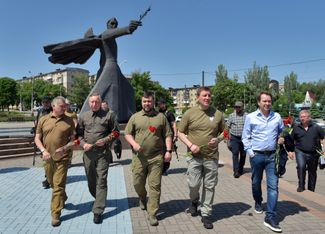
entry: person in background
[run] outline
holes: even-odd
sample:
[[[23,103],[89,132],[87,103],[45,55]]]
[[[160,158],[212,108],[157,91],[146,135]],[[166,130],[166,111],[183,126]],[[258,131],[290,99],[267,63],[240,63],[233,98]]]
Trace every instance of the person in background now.
[[[103,99],[101,106],[101,108],[105,111],[109,111],[109,109],[108,102],[104,100]]]
[[[74,140],[75,132],[75,126],[72,119],[64,114],[66,107],[65,99],[60,96],[53,99],[52,104],[53,111],[49,114],[41,117],[38,123],[36,131],[35,142],[42,154],[42,158],[45,162],[44,166],[47,179],[52,189],[51,210],[52,221],[51,222],[52,226],[59,226],[61,222],[60,218],[62,209],[64,208],[67,197],[65,190],[68,169],[69,155],[67,151],[65,151],[63,147],[69,142]],[[59,147],[63,151],[58,152]]]
[[[91,93],[89,99],[89,104],[90,110],[85,112],[80,116],[77,129],[78,135],[80,139],[80,144],[84,150],[83,158],[85,170],[87,178],[89,191],[95,200],[92,206],[92,211],[94,215],[93,221],[96,225],[102,223],[102,215],[105,209],[107,193],[107,180],[110,158],[112,157],[111,152],[111,144],[114,139],[110,135],[115,131],[119,131],[119,127],[117,124],[115,115],[111,112],[104,111],[101,107],[101,98],[99,93]]]
[[[234,178],[239,178],[243,173],[246,158],[246,154],[242,140],[242,134],[245,120],[247,113],[244,112],[243,107],[243,103],[240,101],[236,101],[234,107],[234,112],[229,115],[228,120],[226,124],[228,129],[229,129],[230,135],[229,133],[233,163],[233,173]]]
[[[39,121],[41,117],[46,115],[50,113],[52,110],[51,102],[51,98],[48,96],[44,96],[42,99],[42,107],[38,109],[37,115],[35,120],[34,123],[34,127],[32,131],[34,135],[34,138],[36,135],[36,129]],[[45,175],[45,179],[46,180],[42,181],[42,185],[44,189],[49,189],[50,187],[50,185],[46,177],[46,172]],[[35,151],[34,153],[36,153]]]
[[[264,222],[265,226],[276,232],[282,232],[277,219],[277,214],[276,210],[278,198],[278,177],[275,171],[275,156],[277,144],[283,144],[284,140],[280,135],[284,126],[280,115],[271,110],[272,104],[272,96],[269,92],[263,91],[258,95],[257,101],[258,103],[258,109],[246,116],[242,137],[243,144],[247,154],[250,156],[250,160],[252,172],[252,191],[255,202],[255,213],[263,213],[262,202],[263,201],[261,184],[263,177],[263,172],[265,170],[267,187],[267,210]]]
[[[175,118],[174,114],[170,111],[167,110],[167,106],[166,101],[165,99],[160,99],[158,102],[158,104],[159,112],[163,113],[166,117],[172,131],[172,143],[173,145],[176,144],[177,138],[177,130]],[[170,162],[164,162],[163,175],[167,176],[168,174],[167,170],[168,170],[170,166]],[[166,146],[165,149],[166,151]],[[173,146],[172,148],[174,148]]]
[[[131,146],[134,154],[132,160],[132,167],[133,183],[135,190],[139,197],[139,205],[142,210],[147,209],[148,219],[151,226],[156,226],[159,224],[156,216],[159,208],[161,191],[161,183],[163,164],[164,161],[170,162],[171,158],[172,147],[171,130],[168,121],[164,115],[154,110],[154,100],[152,92],[145,92],[142,97],[141,101],[142,105],[142,110],[132,115],[127,124],[125,131],[125,139]],[[148,178],[148,188],[149,192],[148,203],[147,200],[146,181]]]
[[[70,102],[67,98],[66,101],[66,108],[65,115],[73,119],[73,120],[75,127],[77,127],[78,121],[77,114],[73,111],[72,111]],[[69,157],[69,167],[71,167],[73,155],[73,149],[69,149],[68,151]]]
[[[187,176],[189,189],[189,193],[191,204],[188,211],[193,216],[197,216],[200,197],[199,191],[202,183],[201,207],[200,209],[202,218],[201,221],[206,229],[213,229],[213,224],[211,220],[212,208],[215,190],[218,180],[218,162],[219,158],[218,145],[222,139],[220,134],[224,131],[225,125],[224,117],[222,113],[211,106],[211,90],[207,87],[200,87],[196,93],[198,106],[193,107],[185,112],[178,126],[178,135],[180,140],[188,147],[188,152],[192,155],[187,158],[188,165]]]
[[[305,190],[305,186],[306,170],[308,171],[308,190],[313,192],[315,191],[317,176],[317,169],[319,158],[319,153],[316,151],[322,151],[321,140],[323,141],[323,146],[325,146],[324,132],[321,127],[311,121],[311,113],[307,110],[303,110],[299,112],[300,124],[295,124],[291,133],[291,136],[294,141],[295,149],[288,154],[289,158],[292,159],[296,158],[297,168],[298,181],[298,185],[297,192],[302,192]]]
[[[119,138],[117,139],[115,139],[113,145],[114,143],[113,148],[114,152],[116,155],[117,159],[119,159],[121,158],[122,148],[122,143]],[[115,113],[113,112],[115,111],[110,110],[109,105],[108,107],[108,102],[104,100],[103,99],[101,106],[101,108],[105,111],[109,112],[109,111],[117,117]],[[111,157],[110,162],[111,163],[113,163],[113,157]],[[117,122],[118,122],[116,117],[115,120]]]

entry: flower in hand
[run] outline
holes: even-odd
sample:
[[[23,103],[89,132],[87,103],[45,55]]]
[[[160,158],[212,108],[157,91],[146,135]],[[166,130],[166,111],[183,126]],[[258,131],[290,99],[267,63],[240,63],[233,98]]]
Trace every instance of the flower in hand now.
[[[148,128],[148,130],[149,130],[147,134],[143,139],[141,144],[139,144],[139,149],[134,148],[134,149],[136,152],[136,156],[138,155],[139,151],[141,151],[142,146],[143,144],[147,139],[150,135],[151,133],[155,133],[157,129],[155,126],[150,125]]]
[[[120,134],[119,131],[115,131],[115,130],[111,132],[107,137],[103,138],[100,139],[96,141],[95,145],[98,146],[102,146],[108,142],[112,141],[118,138],[119,138]]]

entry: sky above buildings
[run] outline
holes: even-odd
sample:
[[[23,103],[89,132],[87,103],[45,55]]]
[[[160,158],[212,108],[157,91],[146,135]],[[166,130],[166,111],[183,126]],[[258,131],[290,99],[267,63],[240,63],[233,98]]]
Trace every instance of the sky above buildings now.
[[[124,75],[137,71],[142,72],[150,71],[152,80],[158,81],[165,87],[179,88],[201,83],[203,70],[206,86],[214,83],[216,69],[219,64],[224,64],[231,78],[236,72],[242,82],[246,71],[255,63],[260,66],[269,66],[270,78],[283,82],[284,77],[293,71],[297,74],[299,82],[317,81],[325,78],[325,13],[325,1],[319,0],[308,1],[284,0],[263,1],[259,0],[111,0],[30,0],[26,1],[16,0],[0,0],[0,7],[0,77],[9,77],[17,79],[27,76],[50,72],[58,68],[77,67],[89,70],[91,74],[95,74],[99,67],[99,54],[98,50],[84,65],[71,64],[67,65],[52,64],[48,60],[48,56],[43,51],[44,45],[82,38],[87,29],[92,27],[95,35],[102,33],[106,28],[106,21],[114,15],[118,20],[120,27],[126,26],[133,19],[137,19],[151,5],[151,10],[143,21],[143,26],[132,34],[117,39],[118,47],[118,61]]]

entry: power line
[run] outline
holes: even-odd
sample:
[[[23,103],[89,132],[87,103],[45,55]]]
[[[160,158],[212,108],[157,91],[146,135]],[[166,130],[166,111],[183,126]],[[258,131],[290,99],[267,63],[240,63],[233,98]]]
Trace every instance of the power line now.
[[[267,66],[269,68],[280,67],[284,66],[288,66],[302,64],[312,63],[321,61],[325,61],[325,58],[322,58],[320,59],[306,60],[297,62],[293,62],[280,64]],[[238,71],[242,71],[247,70],[252,68],[240,68],[242,69],[237,69],[227,70],[233,72]]]
[[[325,58],[322,58],[318,59],[306,60],[302,61],[285,63],[274,65],[266,66],[269,68],[273,68],[287,66],[297,65],[302,64],[313,63],[323,61],[325,61]],[[180,72],[178,73],[153,73],[150,75],[159,76],[176,76],[193,75],[199,75],[203,72],[187,72],[189,73],[184,72]],[[246,68],[242,68],[226,70],[229,72],[246,71],[252,68],[250,67]],[[215,74],[215,72],[207,71],[203,71],[207,74]]]

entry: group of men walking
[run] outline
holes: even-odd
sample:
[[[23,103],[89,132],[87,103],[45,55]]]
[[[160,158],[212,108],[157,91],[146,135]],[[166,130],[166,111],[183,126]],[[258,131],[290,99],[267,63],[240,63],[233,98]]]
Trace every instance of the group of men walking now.
[[[244,166],[247,153],[250,161],[252,172],[252,190],[256,213],[263,213],[261,181],[265,170],[267,180],[267,206],[264,225],[276,232],[282,231],[277,220],[276,210],[278,197],[278,176],[275,172],[275,161],[277,144],[284,144],[284,137],[280,134],[284,126],[280,115],[272,111],[272,95],[267,92],[261,92],[257,98],[258,110],[249,114],[244,112],[243,103],[239,101],[234,104],[235,109],[226,122],[222,113],[211,106],[211,90],[206,87],[200,87],[197,92],[197,106],[191,108],[185,112],[176,130],[175,117],[168,114],[165,106],[161,104],[159,112],[155,110],[153,93],[148,92],[144,93],[141,100],[142,110],[132,115],[125,128],[125,139],[131,145],[133,154],[132,161],[133,184],[139,199],[139,207],[147,212],[150,225],[155,226],[159,224],[157,217],[160,201],[162,175],[172,157],[173,144],[179,138],[187,147],[188,152],[186,158],[188,166],[187,175],[190,203],[188,211],[192,216],[200,215],[203,226],[208,229],[212,229],[213,225],[211,217],[215,190],[218,180],[218,162],[219,156],[218,145],[224,138],[224,130],[228,130],[231,145],[234,177],[239,178],[244,172]],[[65,100],[62,96],[55,98],[52,102],[52,112],[39,120],[36,132],[35,143],[42,153],[42,157],[45,162],[45,167],[47,179],[53,190],[51,203],[52,225],[56,226],[60,225],[60,216],[67,197],[65,190],[69,158],[67,152],[70,146],[74,144],[76,133],[84,152],[83,159],[90,193],[95,199],[92,209],[95,224],[101,223],[107,195],[107,178],[110,159],[112,142],[118,138],[115,133],[120,131],[114,112],[104,109],[100,95],[94,92],[89,98],[90,110],[82,114],[79,118],[77,128],[71,117],[65,116]],[[310,121],[310,114],[307,110],[300,113],[301,124],[293,127],[291,135],[296,144],[296,154],[288,152],[290,159],[296,155],[299,183],[298,192],[304,190],[306,165],[308,165],[309,178],[308,189],[314,191],[316,182],[317,158],[316,150],[321,149],[320,140],[324,138],[324,132]]]

